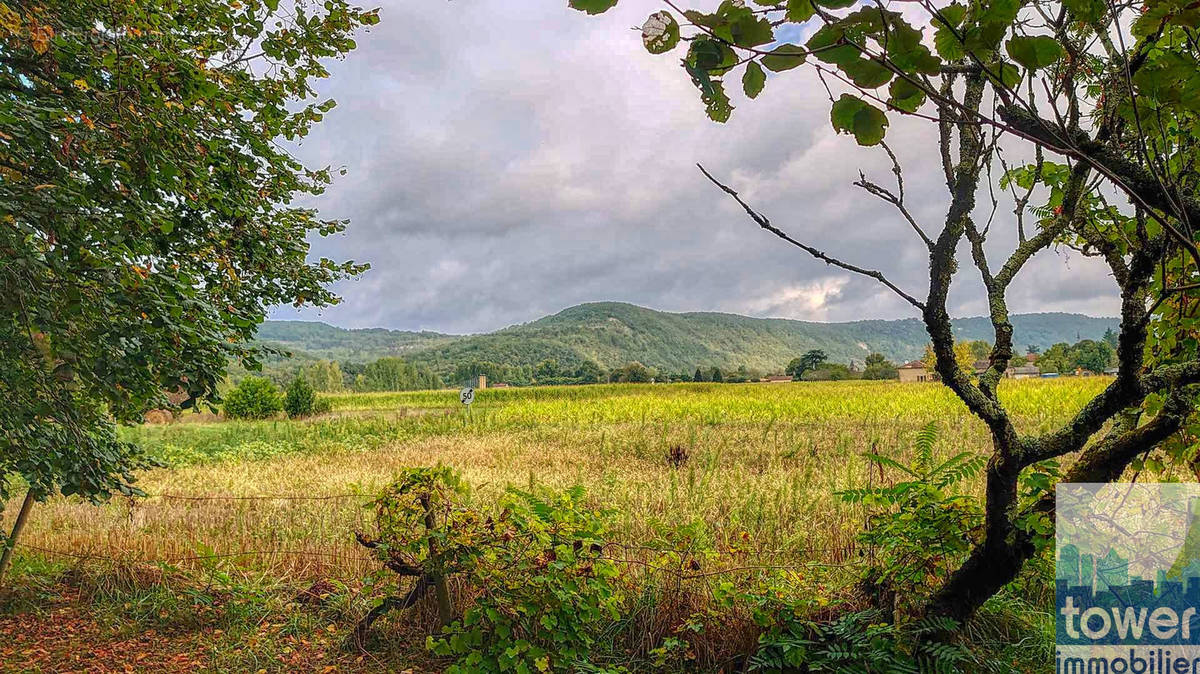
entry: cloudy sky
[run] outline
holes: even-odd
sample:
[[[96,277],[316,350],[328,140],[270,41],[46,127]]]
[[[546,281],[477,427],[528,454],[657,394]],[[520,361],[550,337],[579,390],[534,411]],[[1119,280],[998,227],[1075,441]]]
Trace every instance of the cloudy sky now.
[[[699,161],[792,235],[855,264],[879,269],[912,294],[923,297],[927,280],[925,248],[891,206],[851,186],[860,171],[890,187],[890,164],[880,148],[859,148],[849,136],[836,136],[828,124],[829,98],[812,71],[801,68],[771,78],[756,101],[741,99],[739,73],[728,80],[737,110],[726,125],[711,123],[678,60],[681,55],[649,56],[634,28],[663,5],[652,0],[621,0],[616,9],[595,18],[566,8],[566,0],[383,0],[380,24],[358,39],[359,47],[318,88],[340,104],[297,150],[312,165],[344,166],[347,171],[315,204],[325,217],[351,219],[346,235],[314,242],[314,254],[371,263],[364,277],[338,285],[344,304],[323,310],[277,309],[274,318],[320,319],[336,325],[466,333],[487,331],[531,320],[581,302],[618,300],[670,311],[713,311],[825,321],[911,317],[912,308],[873,281],[832,269],[761,231],[694,168]],[[1118,301],[1101,265],[1067,250],[1042,253],[1010,291],[1013,311],[1073,311],[1115,316]],[[932,231],[945,213],[947,195],[936,161],[935,133],[929,122],[894,118],[886,139],[904,162],[909,207]],[[966,265],[956,278],[952,314],[979,315],[985,311],[973,266]],[[994,258],[1011,242],[1011,205],[1000,204]]]

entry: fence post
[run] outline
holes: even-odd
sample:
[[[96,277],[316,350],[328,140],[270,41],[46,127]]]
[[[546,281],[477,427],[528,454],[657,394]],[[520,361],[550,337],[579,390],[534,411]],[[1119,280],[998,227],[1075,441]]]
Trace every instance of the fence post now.
[[[452,618],[452,607],[445,577],[443,571],[440,567],[442,562],[438,556],[432,535],[436,526],[436,521],[429,496],[424,494],[420,499],[425,511],[425,527],[430,536],[428,541],[429,551],[429,559],[435,569],[429,572],[435,591],[437,605],[439,628],[448,625]]]
[[[32,489],[29,489],[26,493],[22,506],[18,514],[11,534],[4,543],[4,547],[2,555],[0,555],[0,587],[2,587],[6,570],[11,560],[11,557],[16,544],[17,539],[23,529],[34,501]]]

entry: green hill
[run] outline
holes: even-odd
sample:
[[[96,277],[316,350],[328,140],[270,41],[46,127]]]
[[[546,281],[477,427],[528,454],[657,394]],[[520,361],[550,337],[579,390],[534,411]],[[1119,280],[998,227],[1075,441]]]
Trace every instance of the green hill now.
[[[323,358],[362,361],[385,356],[401,356],[447,373],[458,363],[483,360],[515,366],[532,366],[551,357],[565,365],[591,359],[606,369],[635,361],[671,372],[688,372],[698,366],[747,367],[768,371],[780,370],[788,360],[810,349],[823,349],[833,362],[861,362],[870,352],[879,352],[898,362],[920,357],[928,338],[919,319],[869,320],[839,323],[810,322],[782,319],[762,319],[722,313],[667,313],[624,303],[604,302],[578,305],[538,320],[485,334],[457,336],[428,332],[409,332],[380,329],[347,330],[315,322],[291,321],[267,321],[260,330],[260,339]],[[1044,349],[1056,342],[1074,343],[1082,338],[1099,339],[1107,329],[1117,329],[1119,320],[1064,313],[1039,313],[1012,316],[1017,351],[1032,343]],[[955,319],[955,330],[960,339],[991,339],[990,323],[985,317]]]

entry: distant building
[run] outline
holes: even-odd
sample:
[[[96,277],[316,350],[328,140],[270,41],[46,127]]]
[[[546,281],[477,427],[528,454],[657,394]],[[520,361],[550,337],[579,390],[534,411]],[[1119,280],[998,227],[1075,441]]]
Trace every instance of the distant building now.
[[[494,383],[489,387],[494,388],[509,388],[510,384],[502,382],[497,382],[499,383]]]
[[[1041,372],[1039,368],[1031,362],[1027,356],[1025,360],[1025,364],[1015,366],[1011,364],[1006,370],[1004,374],[1004,378],[1017,379],[1022,379],[1035,378],[1040,376]],[[987,360],[980,360],[973,363],[975,375],[981,375],[990,368],[991,363]]]
[[[483,374],[477,375],[474,388],[479,389],[487,389],[487,376]]]
[[[759,380],[763,382],[776,383],[786,383],[792,381],[792,377],[788,375],[771,375]]]
[[[924,362],[919,360],[913,360],[897,368],[898,375],[901,382],[920,382],[937,381],[940,379],[936,373],[932,373],[927,370]]]
[[[1041,374],[1040,369],[1035,365],[1025,365],[1016,367],[1010,367],[1006,373],[1006,376],[1014,379],[1021,379],[1038,378]]]

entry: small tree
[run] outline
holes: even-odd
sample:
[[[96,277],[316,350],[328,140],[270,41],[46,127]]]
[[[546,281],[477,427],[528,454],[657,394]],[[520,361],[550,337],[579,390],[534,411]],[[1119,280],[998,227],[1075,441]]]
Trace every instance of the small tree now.
[[[924,293],[910,294],[879,271],[846,262],[790,235],[707,170],[700,171],[761,229],[826,264],[876,281],[916,309],[931,339],[938,377],[988,429],[993,449],[984,476],[986,498],[981,538],[929,599],[927,613],[963,622],[1007,583],[1050,540],[1055,504],[1052,489],[1021,499],[1022,478],[1034,475],[1049,483],[1045,463],[1077,454],[1064,478],[1072,482],[1116,481],[1133,461],[1179,434],[1195,415],[1200,374],[1200,318],[1194,292],[1200,284],[1200,202],[1195,193],[1200,180],[1200,97],[1194,96],[1200,64],[1200,7],[1177,0],[1109,4],[1103,0],[918,3],[900,13],[886,4],[760,0],[754,4],[725,1],[712,10],[685,10],[686,26],[666,9],[651,15],[642,28],[642,41],[650,53],[664,54],[683,44],[688,51],[679,61],[698,90],[708,117],[724,123],[734,111],[723,78],[739,73],[746,98],[756,99],[768,84],[785,87],[788,77],[765,76],[807,65],[829,93],[831,126],[864,146],[881,146],[891,163],[895,187],[882,185],[861,174],[855,186],[895,207],[898,221],[928,252],[928,284]],[[1007,303],[1011,286],[1034,256],[1055,246],[1069,247],[1106,264],[1121,298],[1117,377],[1060,429],[1035,433],[1018,428],[998,391],[1013,355],[1013,325]],[[943,217],[924,224],[907,206],[901,159],[884,141],[891,121],[903,115],[935,125],[938,141],[929,152],[946,187]],[[985,295],[994,343],[979,377],[959,362],[949,310],[950,286],[969,263]],[[606,11],[617,0],[570,0],[570,5],[590,13]],[[994,232],[1004,227],[1013,245],[998,251]],[[1187,436],[1168,456],[1194,456]],[[992,206],[986,221],[977,221],[981,194]],[[1013,217],[999,215],[999,193],[1011,204]],[[1031,158],[1027,163],[1011,165],[1014,156]],[[805,34],[804,46],[788,41]]]
[[[243,379],[234,390],[227,395],[224,402],[223,409],[226,416],[233,419],[247,419],[254,420],[267,418],[282,410],[282,403],[279,393],[275,387],[268,379],[254,376],[250,376]]]
[[[379,17],[341,0],[290,0],[281,12],[278,0],[176,0],[172,2],[45,0],[0,3],[0,90],[0,329],[0,506],[17,476],[28,486],[27,501],[63,492],[99,501],[114,492],[130,494],[139,452],[116,434],[116,424],[139,422],[147,410],[172,407],[168,396],[183,394],[183,408],[213,397],[231,359],[255,367],[264,350],[252,344],[256,329],[272,304],[327,305],[337,302],[327,285],[365,267],[309,257],[311,239],[342,231],[346,222],[324,219],[296,202],[323,191],[332,178],[328,169],[306,169],[288,149],[289,142],[303,137],[335,104],[314,98],[313,80],[329,75],[321,60],[340,57],[354,48],[353,34]]]
[[[709,381],[716,383],[723,383],[724,377],[722,371],[719,367],[714,366],[710,372]]]
[[[692,381],[697,383],[706,381],[701,368],[697,367],[693,376]]]
[[[862,375],[863,379],[872,380],[898,379],[898,371],[896,366],[885,358],[882,354],[876,353],[871,353],[865,360],[865,366]]]
[[[316,394],[303,376],[296,376],[287,388],[283,403],[283,409],[290,418],[298,418],[308,416],[314,412],[316,403]]]

